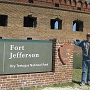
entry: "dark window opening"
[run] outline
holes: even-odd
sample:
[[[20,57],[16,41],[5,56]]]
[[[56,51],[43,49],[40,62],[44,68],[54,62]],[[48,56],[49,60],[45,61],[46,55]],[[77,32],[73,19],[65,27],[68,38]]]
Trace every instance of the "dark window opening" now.
[[[73,31],[83,31],[83,22],[78,20],[74,21],[73,22]]]
[[[55,3],[55,7],[59,7],[59,4]]]
[[[51,29],[61,30],[62,28],[62,20],[61,20],[57,18],[58,19],[51,19],[50,23],[51,25]]]
[[[33,3],[33,0],[29,0],[29,3]]]
[[[37,18],[36,17],[32,17],[26,16],[28,17],[24,17],[24,27],[36,27],[37,23]]]
[[[0,15],[0,26],[7,26],[7,20],[8,16],[6,15]]]
[[[81,10],[81,8],[79,7],[77,7],[77,10]]]

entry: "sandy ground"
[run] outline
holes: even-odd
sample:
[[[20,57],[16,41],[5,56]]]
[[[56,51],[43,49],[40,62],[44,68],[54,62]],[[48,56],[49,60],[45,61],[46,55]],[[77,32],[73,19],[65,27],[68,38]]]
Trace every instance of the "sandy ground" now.
[[[69,87],[65,88],[52,88],[48,87],[50,88],[45,88],[41,90],[82,90],[78,88],[73,88]]]
[[[62,88],[63,87],[47,87],[41,90],[90,90],[90,86],[86,85],[83,86],[75,85],[75,87],[68,87],[70,86],[66,87]]]

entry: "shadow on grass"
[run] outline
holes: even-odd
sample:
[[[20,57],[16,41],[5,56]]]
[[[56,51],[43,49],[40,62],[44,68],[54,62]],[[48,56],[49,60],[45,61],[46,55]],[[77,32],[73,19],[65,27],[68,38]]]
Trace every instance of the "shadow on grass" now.
[[[52,87],[65,87],[69,86],[74,87],[75,84],[72,82],[67,82],[69,83],[64,83],[60,84],[62,83],[57,84],[53,84]]]
[[[75,80],[71,81],[76,84],[80,84],[80,82],[78,81],[73,81]]]

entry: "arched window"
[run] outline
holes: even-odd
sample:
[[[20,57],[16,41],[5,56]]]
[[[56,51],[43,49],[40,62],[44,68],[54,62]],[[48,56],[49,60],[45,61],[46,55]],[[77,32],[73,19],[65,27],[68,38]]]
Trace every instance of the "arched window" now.
[[[80,1],[77,2],[77,7],[82,7],[82,2]]]
[[[51,29],[60,30],[62,29],[62,20],[61,20],[58,18],[54,19],[51,19],[50,21]]]
[[[72,0],[72,4],[71,2],[72,6],[76,6],[76,0]]]
[[[60,22],[56,21],[54,27],[56,28],[54,29],[59,29],[58,26],[59,28],[59,23]]]
[[[83,22],[79,20],[75,20],[74,22],[73,20],[73,31],[83,31]]]
[[[87,8],[88,4],[87,6],[87,2],[86,1],[83,5],[84,8]]]
[[[71,0],[67,0],[67,5],[71,5]]]
[[[76,31],[76,23],[74,23],[73,26],[73,31]]]

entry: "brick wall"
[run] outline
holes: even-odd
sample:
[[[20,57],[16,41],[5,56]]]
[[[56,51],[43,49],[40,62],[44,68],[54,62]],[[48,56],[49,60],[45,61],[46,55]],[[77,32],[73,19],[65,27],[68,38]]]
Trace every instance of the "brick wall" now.
[[[46,40],[56,38],[61,38],[68,39],[73,38],[82,40],[86,38],[86,33],[88,33],[90,28],[90,13],[85,13],[77,11],[69,11],[65,9],[55,8],[51,8],[43,6],[34,5],[30,4],[13,3],[0,2],[0,15],[8,15],[8,21],[7,26],[3,27],[4,26],[0,26],[0,35],[2,38],[19,39],[26,39],[28,37],[32,37],[34,39]],[[37,17],[37,26],[36,28],[28,27],[23,27],[24,17],[24,16],[28,16],[31,12],[33,17]],[[50,29],[50,20],[52,19],[56,19],[54,18],[58,18],[62,20],[62,30],[58,30]],[[73,25],[73,21],[75,20],[79,20],[83,21],[83,32],[79,31],[74,32],[72,29]]]
[[[72,53],[67,64],[65,65],[63,65],[58,55],[58,50],[60,46],[65,44],[67,43],[66,41],[62,43],[61,43],[59,39],[54,39],[53,42],[53,70],[52,72],[36,73],[25,74],[13,75],[1,75],[0,78],[0,89],[3,90],[13,90],[14,88],[27,87],[37,86],[50,85],[57,83],[63,83],[72,82],[72,73],[73,67],[72,69],[73,63],[73,50]],[[72,48],[73,46],[73,45],[70,41],[69,43],[71,46]]]
[[[32,37],[32,39],[36,39],[45,40],[56,38],[63,38],[67,40],[68,39],[73,38],[82,40],[84,39],[85,41],[86,37],[86,33],[88,33],[90,28],[90,13],[78,11],[71,10],[71,11],[67,9],[62,9],[57,7],[57,8],[52,7],[49,5],[50,7],[43,6],[30,4],[23,3],[19,3],[9,2],[7,2],[11,0],[0,0],[0,14],[3,15],[8,15],[8,22],[6,27],[0,26],[0,35],[1,37],[7,39],[5,38],[10,39],[27,39],[27,37]],[[28,16],[31,12],[33,17],[37,17],[37,27],[35,28],[27,27],[23,27],[23,20],[24,16]],[[50,19],[54,19],[58,17],[62,20],[62,30],[58,30],[50,29]],[[72,31],[73,21],[75,20],[79,20],[83,21],[84,25],[83,26],[83,32],[79,31],[75,32]],[[74,48],[75,53],[81,53],[81,52],[80,48],[79,48],[75,46],[75,50]],[[48,3],[46,4],[51,4],[49,3]],[[18,1],[20,0],[16,0]],[[25,1],[27,0],[23,0]],[[50,0],[49,2],[51,2]]]
[[[72,10],[78,10],[77,7],[81,8],[80,12],[81,11],[86,12],[90,12],[90,3],[86,0],[32,0],[33,2],[33,4],[39,5],[50,6],[55,7],[55,4],[58,4],[59,5],[58,8],[64,8]],[[13,2],[11,1],[24,3],[29,3],[29,0],[3,0],[6,1],[10,1]],[[31,3],[32,3],[32,2],[31,1]]]

